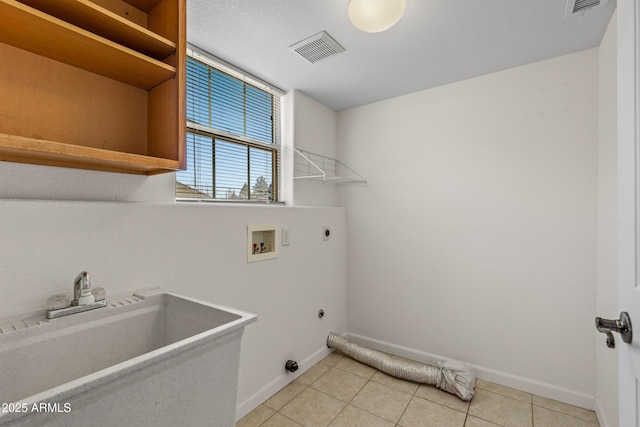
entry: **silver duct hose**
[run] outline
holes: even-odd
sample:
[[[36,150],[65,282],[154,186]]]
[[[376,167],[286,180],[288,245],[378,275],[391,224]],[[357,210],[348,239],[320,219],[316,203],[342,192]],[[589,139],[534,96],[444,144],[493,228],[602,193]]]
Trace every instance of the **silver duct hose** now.
[[[381,352],[352,343],[340,335],[330,332],[327,341],[327,347],[337,349],[356,360],[375,368],[387,374],[401,379],[419,383],[433,385],[437,388],[456,395],[463,400],[470,401],[473,396],[475,388],[475,377],[468,369],[443,366],[432,366],[406,360],[395,359]]]

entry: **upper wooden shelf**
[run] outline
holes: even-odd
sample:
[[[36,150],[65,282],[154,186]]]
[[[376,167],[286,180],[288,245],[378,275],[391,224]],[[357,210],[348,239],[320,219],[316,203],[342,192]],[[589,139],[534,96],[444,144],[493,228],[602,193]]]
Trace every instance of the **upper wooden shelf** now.
[[[127,3],[137,8],[146,12],[148,12],[156,6],[158,5],[158,3],[162,0],[123,0]]]
[[[174,53],[176,49],[175,43],[123,17],[88,0],[20,0],[20,2],[81,28],[156,59],[161,60]]]
[[[176,75],[176,69],[167,64],[69,23],[14,0],[0,0],[0,14],[3,18],[3,23],[0,27],[0,41],[22,49],[144,89],[150,89]],[[121,29],[125,27],[130,29],[134,27],[143,28],[133,24],[125,25],[124,19],[114,19],[116,15],[107,13],[100,14],[97,6],[89,7],[87,2],[64,0],[55,0],[50,3],[81,3],[88,7],[77,8],[94,17],[94,21],[101,21],[103,17]],[[138,31],[139,36],[146,32]],[[36,0],[29,0],[36,4]],[[156,36],[158,40],[163,38]]]

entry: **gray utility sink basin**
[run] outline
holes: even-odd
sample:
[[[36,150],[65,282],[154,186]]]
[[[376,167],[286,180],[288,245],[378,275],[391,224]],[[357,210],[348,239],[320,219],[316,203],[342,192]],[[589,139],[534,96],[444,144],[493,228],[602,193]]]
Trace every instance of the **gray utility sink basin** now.
[[[0,424],[30,425],[34,420],[27,421],[28,415],[42,417],[36,422],[54,425],[80,425],[91,420],[100,410],[94,406],[103,402],[105,413],[115,420],[119,411],[125,418],[115,422],[132,423],[139,413],[138,425],[152,425],[160,419],[162,426],[172,418],[168,415],[158,415],[158,400],[180,402],[192,400],[197,403],[191,408],[196,421],[199,412],[203,412],[202,418],[211,420],[212,404],[187,392],[209,374],[210,380],[202,392],[217,395],[232,393],[225,405],[232,401],[234,414],[240,341],[244,326],[257,320],[257,315],[211,304],[158,289],[154,289],[109,302],[108,307],[48,320],[40,313],[25,317],[0,319],[0,377],[3,385],[0,389],[0,402],[20,402],[24,411],[9,411],[0,413]],[[175,379],[166,378],[160,386],[152,382],[182,362],[209,353],[215,354],[218,347],[226,348],[231,341],[238,342],[233,350],[223,352],[192,372],[180,372]],[[56,414],[33,413],[33,407],[43,403],[69,403],[71,410],[65,413],[63,405]],[[117,395],[118,391],[137,387],[149,380],[141,396],[138,390],[131,396],[117,397],[117,409],[103,394]],[[214,384],[229,371],[236,373],[227,383]],[[220,365],[221,374],[211,370],[208,364]],[[184,421],[185,407],[175,408]],[[75,420],[71,415],[81,416],[83,411],[88,418]],[[162,396],[154,396],[152,388],[159,388]],[[125,409],[122,402],[129,402],[135,408]],[[86,404],[91,407],[86,412],[81,409]],[[100,397],[89,398],[91,392]],[[168,380],[172,384],[169,390],[166,386]],[[225,420],[220,425],[234,422]]]

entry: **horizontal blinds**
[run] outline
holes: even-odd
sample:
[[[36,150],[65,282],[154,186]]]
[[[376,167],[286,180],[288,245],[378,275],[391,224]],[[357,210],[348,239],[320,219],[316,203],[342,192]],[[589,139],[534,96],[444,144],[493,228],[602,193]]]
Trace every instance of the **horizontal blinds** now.
[[[274,105],[274,97],[270,94],[247,84],[191,58],[187,59],[187,73],[191,78],[187,78],[187,120],[193,123],[265,143],[279,143],[274,137],[273,124],[273,117],[279,114],[279,105]]]
[[[187,169],[176,173],[176,197],[185,198],[240,200],[277,200],[277,179],[279,156],[279,116],[280,112],[279,97],[264,91],[192,58],[187,59]]]
[[[187,56],[195,59],[220,71],[224,72],[237,79],[243,81],[276,97],[280,97],[286,94],[285,92],[269,83],[264,81],[257,77],[248,73],[241,69],[195,46],[188,43],[187,46]]]
[[[277,176],[277,151],[265,149],[209,136],[187,132],[187,169],[176,173],[176,197],[181,198],[247,200],[274,200],[274,176]]]

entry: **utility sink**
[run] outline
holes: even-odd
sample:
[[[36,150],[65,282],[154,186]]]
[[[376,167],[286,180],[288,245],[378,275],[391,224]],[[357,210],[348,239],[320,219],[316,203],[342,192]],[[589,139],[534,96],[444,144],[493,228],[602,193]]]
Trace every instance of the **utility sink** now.
[[[0,319],[0,375],[3,385],[0,389],[0,402],[14,402],[13,411],[0,412],[0,425],[173,425],[206,425],[234,425],[240,338],[246,325],[257,320],[255,315],[156,289],[109,302],[107,307],[50,320],[42,316]],[[96,424],[96,416],[107,417]]]

